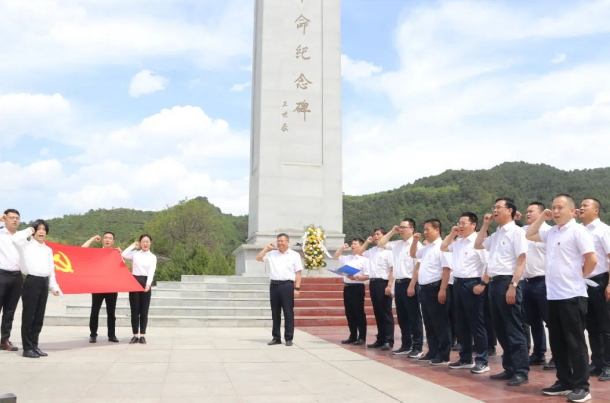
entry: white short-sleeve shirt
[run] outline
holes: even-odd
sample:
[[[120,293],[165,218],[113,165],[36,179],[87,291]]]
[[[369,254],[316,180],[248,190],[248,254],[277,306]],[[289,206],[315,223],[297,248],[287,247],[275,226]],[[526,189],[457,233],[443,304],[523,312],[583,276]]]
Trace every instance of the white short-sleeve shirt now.
[[[376,246],[368,250],[363,253],[363,256],[367,258],[371,261],[369,278],[380,278],[385,280],[389,280],[389,275],[393,265],[393,256],[391,252]]]
[[[489,252],[488,273],[490,277],[501,275],[513,275],[516,267],[519,256],[527,253],[528,247],[527,240],[525,236],[525,232],[512,221],[498,228],[494,234],[487,238],[483,243],[484,248]]]
[[[583,265],[583,255],[595,252],[593,238],[584,226],[578,224],[573,219],[562,227],[554,226],[545,231],[539,231],[539,237],[547,245],[546,266],[546,287],[548,300],[560,300],[578,297],[587,297],[587,291],[582,269]]]
[[[386,250],[392,251],[393,256],[394,278],[399,279],[412,278],[413,272],[417,259],[412,258],[410,254],[410,249],[413,242],[413,238],[406,241],[400,240],[389,242],[385,245]],[[421,244],[417,241],[418,249],[421,248]]]
[[[609,265],[608,254],[610,254],[610,226],[604,223],[598,218],[585,227],[593,237],[595,251],[597,255],[597,264],[593,272],[588,277],[592,277],[609,272]]]
[[[421,285],[426,285],[441,280],[443,271],[442,258],[442,252],[440,248],[443,240],[439,237],[439,238],[420,249],[417,253],[417,258],[421,260],[418,275],[418,283]]]
[[[303,270],[303,268],[300,254],[290,248],[284,253],[282,253],[276,249],[266,253],[264,257],[264,262],[269,265],[269,274],[271,280],[280,281],[295,281],[296,273]]]
[[[523,275],[525,279],[541,276],[545,276],[546,268],[546,244],[543,242],[528,241],[528,247],[526,263]],[[551,227],[547,224],[544,221],[540,228],[542,232],[548,231]],[[523,227],[524,232],[527,232],[529,225]]]
[[[460,238],[455,242],[449,245],[448,249],[452,254],[452,276],[459,278],[467,278],[482,277],[488,262],[488,253],[485,249],[480,250],[474,249],[474,243],[477,237],[477,233],[475,232],[465,238]]]
[[[370,265],[371,263],[369,259],[363,256],[359,255],[350,255],[346,256],[340,256],[339,259],[341,265],[348,265],[355,268],[360,270],[359,275],[364,275],[366,276],[370,274]],[[363,284],[367,281],[363,281],[351,280],[344,276],[344,283],[351,284]]]
[[[453,264],[453,257],[451,252],[444,252],[440,251],[442,252],[441,257],[441,262],[443,269],[447,268],[450,269],[450,275],[448,281],[449,286],[454,284],[454,276],[452,268]]]

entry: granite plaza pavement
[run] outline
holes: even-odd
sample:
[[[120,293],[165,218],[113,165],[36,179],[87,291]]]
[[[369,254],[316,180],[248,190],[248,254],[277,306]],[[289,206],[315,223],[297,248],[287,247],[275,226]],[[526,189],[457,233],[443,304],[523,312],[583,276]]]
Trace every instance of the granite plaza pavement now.
[[[120,344],[107,343],[105,320],[101,318],[97,345],[88,343],[88,327],[44,326],[39,346],[50,354],[47,358],[29,359],[21,356],[21,352],[0,352],[0,393],[15,393],[18,403],[59,403],[84,402],[88,403],[227,402],[333,402],[376,403],[408,401],[467,403],[478,400],[401,371],[297,329],[293,347],[266,345],[271,338],[269,328],[157,328],[152,321],[147,334],[148,345],[129,345],[130,328],[117,328],[117,335],[121,340]],[[50,296],[48,306],[49,314],[61,312],[69,298],[84,298],[88,296],[66,296],[60,307],[57,298]],[[14,325],[12,340],[20,347],[20,306]]]

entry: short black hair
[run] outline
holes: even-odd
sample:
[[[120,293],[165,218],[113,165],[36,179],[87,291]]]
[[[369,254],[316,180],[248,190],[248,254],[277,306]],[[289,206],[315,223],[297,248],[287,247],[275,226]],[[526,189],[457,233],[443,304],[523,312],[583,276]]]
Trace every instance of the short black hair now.
[[[591,197],[587,197],[582,200],[590,200],[594,201],[597,205],[598,210],[601,212],[602,206],[601,207],[601,203],[598,199]]]
[[[438,229],[440,233],[441,231],[442,233],[442,224],[440,220],[436,218],[433,218],[425,220],[424,225],[427,224],[431,224],[434,229]]]
[[[19,217],[20,215],[19,211],[15,209],[9,208],[10,209],[6,209],[3,214],[5,215],[10,213],[14,213],[18,215]]]
[[[352,242],[354,242],[355,241],[360,243],[360,245],[362,245],[366,242],[361,238],[357,237],[353,238],[352,237]]]
[[[152,237],[148,234],[144,233],[146,234],[142,234],[139,238],[140,243],[144,237],[149,238],[149,239],[152,243]]]
[[[478,224],[478,217],[475,213],[471,212],[462,212],[460,216],[461,217],[467,217],[470,221],[470,222],[475,224],[475,229]]]
[[[380,228],[375,228],[373,232],[374,233],[378,231],[379,231],[384,235],[388,234],[387,233],[387,230],[383,227],[378,227]]]
[[[103,232],[103,233],[102,237],[106,235],[107,234],[113,235],[112,236],[114,240],[116,238],[114,233],[110,231],[107,231]]]
[[[404,217],[406,218],[403,218],[402,222],[408,222],[411,227],[416,228],[416,223],[414,219],[408,217]]]
[[[566,193],[560,193],[555,196],[553,200],[557,198],[562,197],[566,198],[568,201],[569,202],[575,207],[575,202],[574,198],[570,195]]]
[[[290,238],[288,234],[284,233],[279,233],[276,238],[284,237],[288,240],[290,240]]]
[[[496,203],[499,201],[504,201],[505,203],[506,208],[512,209],[511,216],[514,219],[515,216],[517,211],[517,207],[513,199],[504,197],[503,197],[496,199]]]
[[[34,221],[31,226],[33,227],[35,231],[37,231],[39,226],[42,225],[44,226],[46,234],[48,235],[49,233],[49,225],[45,220],[41,219],[38,219]]]
[[[538,207],[541,212],[545,210],[546,208],[546,206],[541,202],[537,201],[533,201],[528,204],[528,206],[530,206],[534,205]]]

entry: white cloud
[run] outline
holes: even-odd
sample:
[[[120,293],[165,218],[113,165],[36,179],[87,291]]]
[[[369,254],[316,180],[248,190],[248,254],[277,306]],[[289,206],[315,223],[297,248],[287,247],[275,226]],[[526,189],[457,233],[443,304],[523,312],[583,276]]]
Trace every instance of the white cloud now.
[[[375,64],[369,62],[357,60],[356,61],[349,58],[350,57],[342,53],[341,58],[341,62],[342,76],[345,80],[350,81],[354,81],[358,79],[365,78],[369,77],[376,73],[380,73],[382,71],[382,67],[374,65]]]
[[[564,62],[567,58],[567,57],[565,53],[556,53],[554,57],[549,61],[554,64],[558,64]]]
[[[146,95],[165,90],[169,82],[165,77],[158,75],[154,75],[152,71],[148,70],[143,70],[133,76],[130,83],[129,92],[129,96],[136,98],[142,95]]]
[[[251,87],[251,82],[245,82],[247,83],[239,84],[234,84],[230,90],[230,92],[241,92],[245,90],[247,88]]]

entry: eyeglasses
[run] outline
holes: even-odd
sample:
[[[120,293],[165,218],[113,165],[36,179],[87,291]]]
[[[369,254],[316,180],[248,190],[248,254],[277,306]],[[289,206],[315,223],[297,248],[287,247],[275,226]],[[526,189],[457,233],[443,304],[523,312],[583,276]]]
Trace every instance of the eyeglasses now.
[[[459,222],[458,223],[457,221],[456,226],[461,227],[462,227],[472,224],[472,222],[463,223]]]
[[[505,206],[493,206],[493,207],[489,210],[493,212],[493,211],[503,208],[508,208]]]
[[[399,228],[404,229],[410,229],[414,227],[406,226],[399,226]]]

